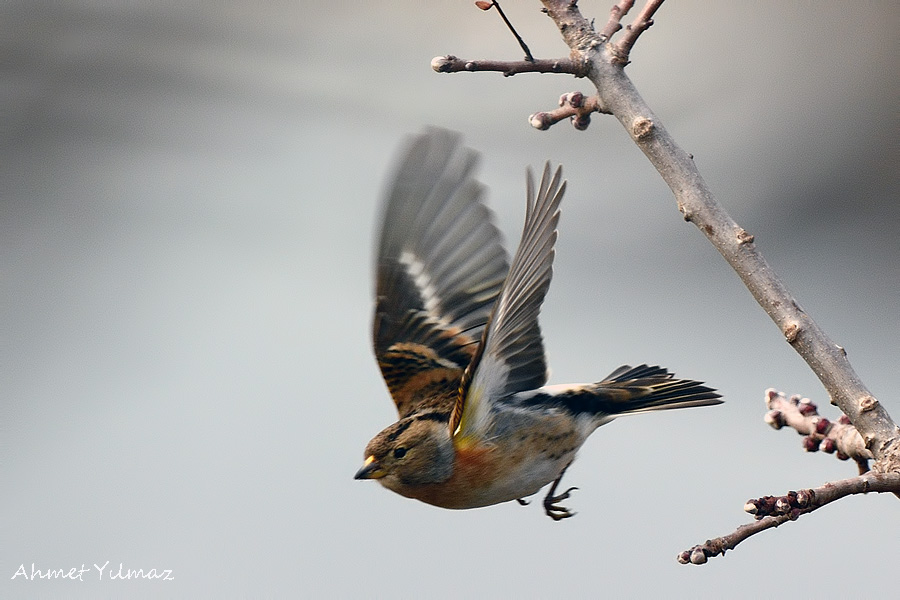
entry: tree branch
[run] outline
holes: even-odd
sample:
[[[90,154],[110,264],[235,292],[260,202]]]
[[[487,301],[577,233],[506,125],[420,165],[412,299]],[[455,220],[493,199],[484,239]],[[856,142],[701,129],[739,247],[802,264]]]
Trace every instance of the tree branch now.
[[[881,472],[900,471],[900,431],[887,412],[868,390],[850,365],[844,350],[830,339],[801,307],[755,246],[753,237],[735,222],[714,197],[689,154],[678,145],[640,95],[624,71],[620,60],[603,38],[594,32],[589,21],[583,17],[575,4],[565,0],[542,0],[547,13],[553,19],[574,56],[580,56],[589,66],[588,77],[596,87],[601,104],[619,120],[673,191],[679,208],[685,219],[699,228],[737,273],[753,296],[779,328],[788,342],[805,360],[823,383],[832,400],[850,419],[861,435],[866,447],[876,459],[873,469]],[[652,14],[660,4],[651,0],[641,14]]]
[[[524,60],[518,61],[480,60],[470,60],[462,59],[452,55],[432,58],[431,65],[433,70],[439,73],[490,71],[502,72],[507,77],[522,73],[534,72],[539,73],[555,73],[570,74],[576,77],[583,77],[587,75],[586,65],[569,58]]]
[[[819,508],[849,495],[870,493],[900,492],[900,472],[882,473],[869,472],[859,476],[825,484],[819,488],[802,490],[777,497],[769,496],[749,500],[745,506],[745,511],[755,515],[757,520],[739,527],[730,534],[709,540],[682,552],[676,557],[681,564],[705,564],[710,557],[722,555],[753,535],[796,519]]]

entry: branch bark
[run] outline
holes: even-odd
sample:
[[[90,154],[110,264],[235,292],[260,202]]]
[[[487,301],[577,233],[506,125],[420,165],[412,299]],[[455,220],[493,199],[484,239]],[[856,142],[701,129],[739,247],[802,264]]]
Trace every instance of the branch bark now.
[[[462,59],[452,55],[433,58],[431,64],[433,70],[440,73],[490,71],[501,72],[507,77],[522,73],[534,72],[541,73],[555,73],[570,74],[580,78],[587,75],[587,66],[570,58],[548,59],[541,59],[514,61],[486,60],[472,60]]]

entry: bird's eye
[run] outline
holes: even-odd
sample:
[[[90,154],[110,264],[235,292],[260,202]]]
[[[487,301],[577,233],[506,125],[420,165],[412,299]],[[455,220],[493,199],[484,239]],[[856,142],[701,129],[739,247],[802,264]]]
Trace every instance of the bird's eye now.
[[[406,455],[407,449],[403,447],[397,447],[399,448],[395,448],[393,452],[394,458],[399,459],[403,458]]]

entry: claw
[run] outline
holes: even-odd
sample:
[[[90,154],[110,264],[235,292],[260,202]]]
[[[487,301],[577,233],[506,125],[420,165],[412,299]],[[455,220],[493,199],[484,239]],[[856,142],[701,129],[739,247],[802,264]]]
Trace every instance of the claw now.
[[[530,504],[530,502],[529,501],[524,499],[525,498],[517,498],[516,500],[520,506],[526,506]]]
[[[574,516],[576,513],[570,511],[564,507],[552,506],[547,509],[546,514],[555,521],[560,521],[560,520]]]

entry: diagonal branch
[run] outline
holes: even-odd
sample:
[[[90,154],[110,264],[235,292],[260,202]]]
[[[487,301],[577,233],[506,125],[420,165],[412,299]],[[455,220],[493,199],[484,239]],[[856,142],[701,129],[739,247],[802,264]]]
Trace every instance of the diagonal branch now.
[[[825,484],[821,487],[792,492],[780,497],[767,496],[762,498],[749,500],[744,510],[755,515],[757,520],[739,527],[730,534],[709,540],[682,552],[676,557],[681,564],[705,564],[710,557],[724,554],[751,536],[771,528],[777,527],[786,522],[795,520],[801,516],[849,495],[870,493],[900,492],[900,471],[886,474],[869,472],[859,476]]]
[[[881,472],[900,471],[900,430],[883,407],[868,390],[850,364],[843,349],[832,341],[802,308],[754,244],[754,237],[735,222],[713,195],[689,154],[678,145],[640,95],[615,54],[581,14],[576,5],[566,0],[542,0],[547,14],[553,19],[574,56],[581,56],[589,64],[588,77],[596,87],[602,105],[620,121],[669,186],[685,219],[699,228],[737,273],[753,296],[783,333],[787,342],[801,355],[821,381],[835,403],[850,419],[861,435],[866,447],[876,459],[873,469]],[[658,8],[658,2],[650,1],[648,7]]]

